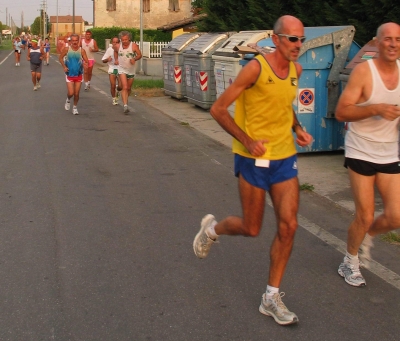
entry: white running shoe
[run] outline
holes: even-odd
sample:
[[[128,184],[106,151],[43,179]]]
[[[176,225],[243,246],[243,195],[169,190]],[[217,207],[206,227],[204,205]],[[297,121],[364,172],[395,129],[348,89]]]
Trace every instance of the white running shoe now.
[[[74,106],[72,110],[73,115],[78,115],[79,114],[76,106]]]
[[[34,91],[37,91],[37,87],[36,84],[33,88]]]
[[[196,256],[201,259],[205,258],[208,254],[212,244],[218,241],[210,238],[206,233],[207,228],[214,224],[215,226],[216,222],[214,215],[209,214],[204,216],[201,222],[201,227],[199,231],[195,237],[193,243],[193,249]]]
[[[85,86],[84,90],[87,91],[89,90],[88,85],[85,85]]]
[[[36,84],[38,89],[42,86],[40,84],[38,80]]]
[[[263,294],[262,299],[259,310],[262,314],[273,317],[276,322],[281,325],[286,325],[293,324],[299,322],[299,320],[296,314],[292,312],[290,312],[281,299],[285,295],[284,291],[280,293],[275,293],[271,298],[267,298],[266,292]]]
[[[126,115],[129,111],[128,105],[124,105],[124,112]]]
[[[112,99],[112,104],[114,105],[118,105],[118,98],[116,97]]]
[[[358,287],[362,286],[366,286],[366,282],[361,273],[358,264],[356,265],[350,263],[349,258],[345,256],[343,261],[339,266],[338,270],[338,274],[346,280],[344,281],[350,285]]]
[[[70,109],[70,101],[67,99],[65,103],[65,110],[69,111]]]

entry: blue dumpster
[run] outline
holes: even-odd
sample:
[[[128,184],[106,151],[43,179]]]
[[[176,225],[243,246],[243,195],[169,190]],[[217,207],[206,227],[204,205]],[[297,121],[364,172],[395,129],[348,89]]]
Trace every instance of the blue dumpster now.
[[[353,40],[355,30],[354,26],[333,26],[329,27],[305,27],[305,34],[307,38],[301,48],[298,61],[304,68],[299,82],[298,95],[294,103],[294,109],[301,124],[314,138],[312,145],[304,148],[297,146],[297,152],[316,152],[340,150],[344,144],[344,123],[335,120],[335,109],[341,90],[339,74],[352,58],[356,55],[360,48]],[[274,46],[271,38],[257,42],[259,47],[273,48]],[[244,65],[255,55],[246,55],[240,64]]]

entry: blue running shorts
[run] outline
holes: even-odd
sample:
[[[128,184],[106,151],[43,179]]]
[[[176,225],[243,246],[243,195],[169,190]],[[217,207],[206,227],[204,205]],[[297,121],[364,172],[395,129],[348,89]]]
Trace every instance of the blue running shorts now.
[[[255,165],[256,160],[252,158],[248,158],[237,154],[234,155],[234,166],[235,176],[238,177],[240,173],[247,182],[256,187],[269,191],[272,185],[278,183],[294,178],[298,175],[297,164],[297,156],[296,154],[288,158],[280,160],[269,160],[269,167],[260,167]]]

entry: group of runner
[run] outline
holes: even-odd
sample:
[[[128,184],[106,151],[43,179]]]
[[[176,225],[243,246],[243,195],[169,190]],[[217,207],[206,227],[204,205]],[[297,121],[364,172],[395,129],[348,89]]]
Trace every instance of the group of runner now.
[[[71,99],[73,96],[73,105],[72,112],[75,116],[79,114],[77,107],[82,82],[85,83],[85,92],[90,90],[93,67],[95,63],[94,53],[99,51],[97,43],[92,37],[92,32],[87,30],[83,39],[77,34],[72,34],[68,39],[68,44],[64,45],[59,56],[60,63],[64,70],[66,76],[67,94],[67,98],[64,106],[69,112],[71,105]],[[123,102],[123,110],[126,115],[129,112],[128,101],[135,75],[136,62],[142,58],[142,55],[138,45],[131,41],[132,39],[131,33],[127,31],[123,31],[117,36],[112,38],[111,45],[106,51],[102,59],[103,62],[108,64],[109,68],[108,72],[110,81],[112,100],[112,105],[118,105],[118,99],[120,94]],[[13,42],[15,56],[16,66],[20,66],[20,56],[23,49],[27,48],[27,59],[30,63],[31,75],[33,86],[33,90],[36,91],[41,87],[40,82],[42,75],[42,64],[49,65],[50,49],[50,43],[48,37],[42,42],[40,38],[34,37],[16,37]]]
[[[85,91],[89,91],[93,68],[95,62],[94,57],[94,53],[99,51],[97,43],[92,37],[92,32],[87,30],[83,39],[81,41],[78,34],[71,34],[68,46],[64,47],[60,53],[59,60],[63,68],[66,75],[67,93],[67,98],[65,104],[65,109],[70,111],[70,101],[73,96],[73,106],[72,113],[77,116],[78,112],[77,106],[79,99],[79,94],[82,82],[85,81]],[[127,31],[121,31],[119,36],[112,39],[112,44],[106,51],[102,59],[104,63],[108,63],[111,92],[113,105],[118,105],[118,96],[120,92],[123,103],[124,113],[129,113],[128,100],[135,75],[135,64],[142,56],[139,47],[131,41],[131,33]]]

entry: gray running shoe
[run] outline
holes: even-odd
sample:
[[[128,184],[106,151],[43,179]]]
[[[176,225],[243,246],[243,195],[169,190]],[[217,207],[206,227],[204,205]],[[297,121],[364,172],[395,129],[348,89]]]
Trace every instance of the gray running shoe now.
[[[128,105],[124,105],[124,112],[126,115],[129,111]]]
[[[371,253],[371,249],[374,245],[372,240],[370,241],[366,241],[365,238],[361,245],[358,252],[360,261],[360,267],[362,267],[368,269],[370,268],[370,264],[372,260]]]
[[[354,265],[349,262],[346,256],[345,256],[343,261],[340,265],[338,269],[338,274],[346,280],[344,281],[350,285],[358,287],[361,286],[366,286],[366,282],[361,273],[359,267],[359,265]]]
[[[290,312],[281,299],[285,294],[284,292],[274,294],[272,298],[267,298],[265,292],[262,297],[262,300],[260,305],[259,310],[262,314],[273,317],[276,322],[281,325],[286,325],[293,324],[299,322],[299,320],[296,314],[292,312]]]
[[[207,228],[212,224],[216,224],[216,221],[214,216],[210,214],[209,214],[205,216],[204,216],[201,222],[201,227],[195,238],[193,242],[193,246],[194,252],[197,257],[201,259],[205,258],[208,254],[212,244],[217,242],[217,241],[210,238],[206,233]]]
[[[65,110],[69,111],[70,109],[70,101],[67,99],[65,103]]]

